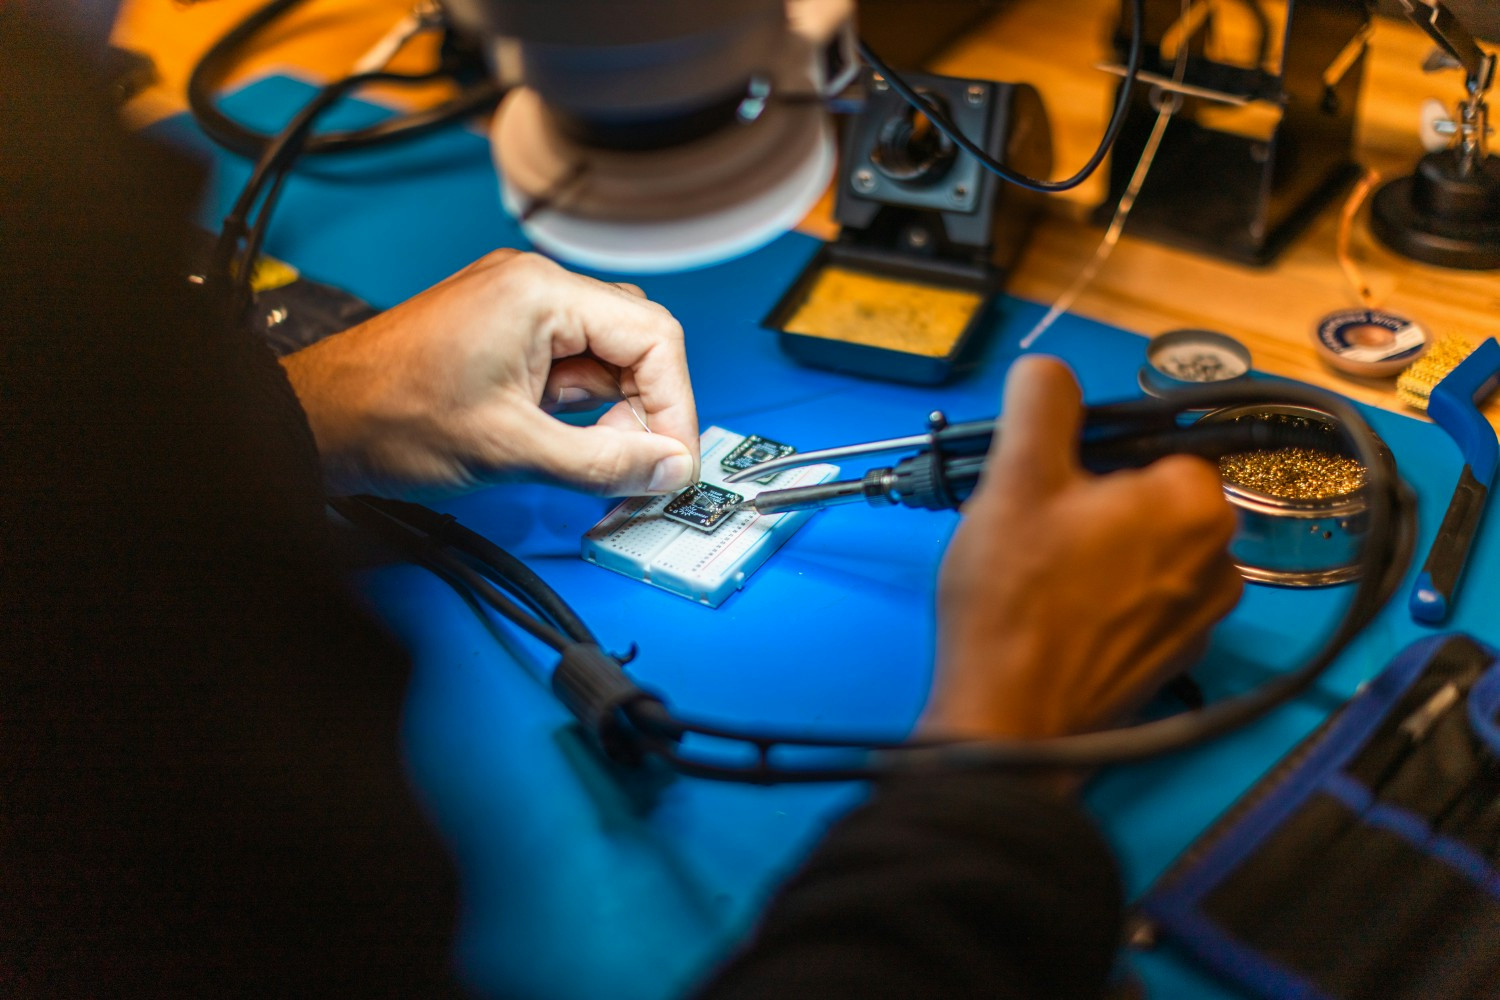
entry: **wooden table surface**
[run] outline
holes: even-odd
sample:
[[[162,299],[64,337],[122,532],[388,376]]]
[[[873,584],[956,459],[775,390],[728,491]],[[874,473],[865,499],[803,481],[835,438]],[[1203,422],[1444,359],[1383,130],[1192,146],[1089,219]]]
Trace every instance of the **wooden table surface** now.
[[[1247,344],[1259,369],[1334,388],[1362,401],[1398,409],[1390,380],[1352,380],[1321,365],[1312,345],[1311,328],[1327,312],[1359,305],[1334,255],[1337,206],[1328,209],[1270,268],[1259,269],[1203,258],[1125,235],[1108,264],[1073,307],[1073,312],[1148,335],[1179,327],[1213,328],[1230,334]],[[1106,59],[1116,0],[1014,0],[989,22],[949,50],[933,67],[948,74],[1030,82],[1040,90],[1052,119],[1058,176],[1082,163],[1098,139],[1107,115],[1114,80],[1093,67]],[[1430,46],[1420,32],[1407,24],[1381,20],[1374,29],[1357,136],[1359,160],[1388,177],[1408,172],[1422,152],[1417,136],[1419,105],[1430,96],[1450,102],[1462,89],[1456,70],[1426,77],[1419,67]],[[1416,317],[1437,333],[1463,333],[1475,339],[1500,333],[1500,272],[1462,272],[1425,266],[1398,258],[1375,243],[1362,219],[1353,242],[1355,255],[1383,306]],[[289,14],[246,59],[237,80],[284,69],[315,78],[340,76],[410,8],[409,0],[316,0]],[[115,42],[151,54],[161,79],[129,109],[144,122],[185,108],[185,79],[203,50],[263,0],[221,0],[187,6],[168,0],[127,0],[115,29]],[[1102,234],[1084,216],[1103,196],[1103,171],[1086,185],[1049,201],[1049,212],[1009,285],[1015,294],[1049,304],[1089,260]],[[375,99],[398,103],[434,101],[437,88],[374,94]],[[399,69],[420,69],[430,57],[430,48],[415,44],[392,65]],[[801,226],[823,237],[831,233],[827,198]],[[1485,413],[1500,428],[1500,399],[1491,398]]]

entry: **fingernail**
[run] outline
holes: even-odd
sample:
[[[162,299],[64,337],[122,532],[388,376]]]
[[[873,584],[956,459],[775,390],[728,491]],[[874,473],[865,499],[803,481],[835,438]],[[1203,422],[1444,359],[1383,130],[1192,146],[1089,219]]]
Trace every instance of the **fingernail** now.
[[[559,405],[568,405],[586,400],[588,396],[587,390],[577,387],[562,387],[557,390],[555,402]]]
[[[676,454],[661,460],[655,467],[648,488],[648,492],[661,493],[682,488],[689,484],[692,468],[691,458],[686,454]]]

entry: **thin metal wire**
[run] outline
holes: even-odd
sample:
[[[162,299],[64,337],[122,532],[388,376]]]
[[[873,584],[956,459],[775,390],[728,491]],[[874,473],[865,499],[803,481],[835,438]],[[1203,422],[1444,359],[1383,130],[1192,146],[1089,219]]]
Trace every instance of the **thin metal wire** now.
[[[1157,118],[1131,179],[1118,204],[1110,225],[1090,260],[1044,315],[1018,343],[1022,350],[1029,349],[1057,320],[1073,306],[1084,290],[1090,285],[1109,259],[1118,243],[1130,214],[1155,158],[1167,125],[1181,102],[1181,95],[1173,94],[1159,103]]]
[[[1152,166],[1168,124],[1182,104],[1181,84],[1185,73],[1190,39],[1185,37],[1179,46],[1169,92],[1161,87],[1152,88],[1151,99],[1159,112],[1129,183],[1118,204],[1110,225],[1090,260],[1044,315],[1020,340],[1019,348],[1026,351],[1073,305],[1102,269],[1118,243],[1130,214]],[[1179,22],[1185,22],[1193,6],[1190,0],[1183,0]]]

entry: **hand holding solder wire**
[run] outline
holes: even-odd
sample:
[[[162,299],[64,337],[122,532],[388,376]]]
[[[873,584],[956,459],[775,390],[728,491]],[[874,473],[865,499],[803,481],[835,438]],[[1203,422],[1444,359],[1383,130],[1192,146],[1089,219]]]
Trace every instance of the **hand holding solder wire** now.
[[[396,498],[459,493],[500,479],[534,477],[605,495],[671,492],[697,480],[698,456],[697,418],[680,327],[664,308],[647,300],[639,289],[576,275],[537,255],[502,249],[374,319],[282,359],[284,368],[309,418],[331,494],[369,493]],[[573,426],[550,415],[560,409],[605,405],[615,403],[592,427]]]
[[[1236,604],[1243,583],[1227,552],[1236,521],[1213,465],[1196,457],[1169,456],[1145,468],[1095,476],[1081,466],[1077,452],[1083,417],[1079,389],[1066,368],[1049,358],[1019,358],[1006,384],[1006,432],[990,456],[949,546],[939,578],[937,674],[922,728],[929,736],[1026,739],[1058,736],[1104,728],[1124,719],[1194,660],[1210,628]]]

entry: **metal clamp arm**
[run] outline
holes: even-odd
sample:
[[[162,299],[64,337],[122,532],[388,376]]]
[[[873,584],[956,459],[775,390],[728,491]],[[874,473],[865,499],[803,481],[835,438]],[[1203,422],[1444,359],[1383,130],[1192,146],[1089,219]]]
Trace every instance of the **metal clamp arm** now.
[[[1496,59],[1480,48],[1472,34],[1468,32],[1449,9],[1436,0],[1400,0],[1408,17],[1426,32],[1465,72],[1469,92],[1474,95],[1486,93],[1493,82]]]

